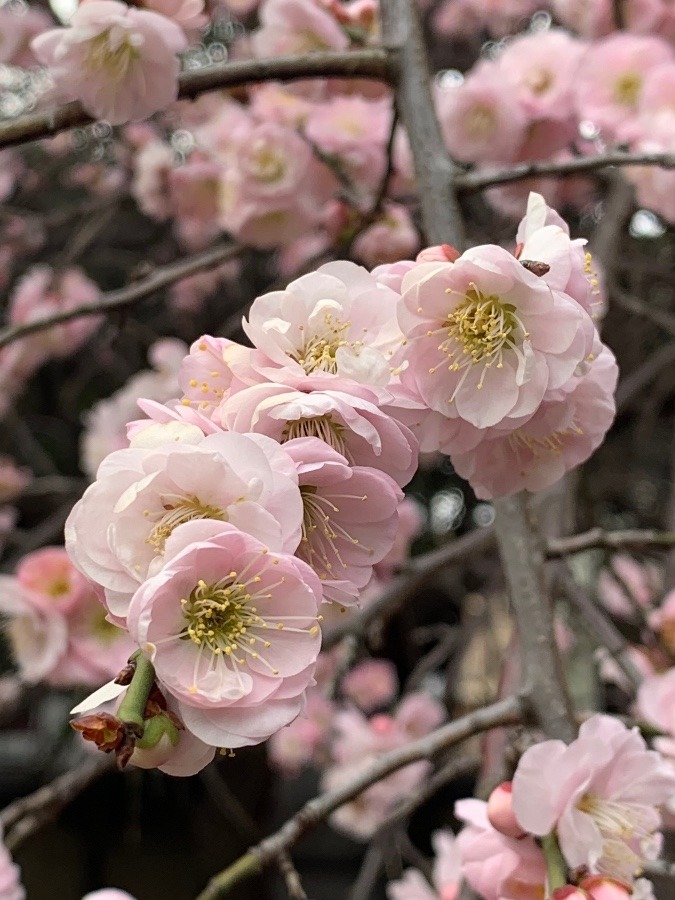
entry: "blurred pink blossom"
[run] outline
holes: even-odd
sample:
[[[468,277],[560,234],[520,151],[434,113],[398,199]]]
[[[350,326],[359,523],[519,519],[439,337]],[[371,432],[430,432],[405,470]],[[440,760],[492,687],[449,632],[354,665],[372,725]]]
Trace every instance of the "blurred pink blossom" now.
[[[355,257],[370,267],[396,262],[400,260],[414,255],[420,244],[419,235],[406,208],[402,205],[385,202],[380,215],[358,235],[353,244],[353,252]]]
[[[344,696],[355,703],[364,713],[369,714],[375,710],[388,704],[393,700],[398,691],[398,679],[395,666],[389,659],[368,659],[355,666],[342,680],[341,689]]]
[[[433,832],[431,840],[435,855],[432,871],[433,889],[417,869],[406,869],[400,879],[387,884],[387,895],[390,900],[456,900],[459,894],[462,877],[461,870],[461,858],[458,845],[449,829]]]

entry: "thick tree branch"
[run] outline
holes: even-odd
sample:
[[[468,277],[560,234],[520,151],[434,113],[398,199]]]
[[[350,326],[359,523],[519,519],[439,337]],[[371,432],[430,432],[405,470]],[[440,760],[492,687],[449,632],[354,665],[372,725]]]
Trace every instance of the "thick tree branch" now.
[[[555,640],[553,625],[553,606],[546,587],[544,570],[545,550],[543,538],[528,508],[526,494],[522,493],[495,501],[497,539],[518,630],[521,657],[523,693],[527,696],[538,723],[549,737],[571,742],[576,736],[576,729]]]
[[[353,779],[332,792],[327,792],[312,799],[275,833],[259,843],[227,869],[215,876],[196,900],[214,900],[224,896],[243,880],[260,872],[296,844],[305,833],[326,819],[339,807],[349,802],[373,784],[405,766],[417,761],[429,759],[438,753],[470,737],[496,727],[519,724],[523,721],[522,702],[518,697],[509,697],[490,706],[476,711],[444,726],[416,741],[383,755]]]
[[[409,138],[421,203],[423,227],[427,240],[432,244],[449,243],[459,248],[463,243],[463,226],[454,186],[456,167],[448,155],[435,112],[431,92],[431,81],[424,39],[415,5],[409,0],[386,0],[381,6],[383,38],[386,45],[400,48],[396,95],[398,111]]]
[[[325,52],[296,56],[226,62],[182,73],[179,82],[179,99],[193,98],[203,93],[269,81],[290,81],[307,78],[367,78],[388,82],[394,80],[393,56],[383,48],[367,48],[343,52]],[[79,102],[72,102],[14,119],[0,125],[0,147],[6,147],[52,136],[69,129],[90,124],[95,120],[86,113]]]
[[[646,165],[675,168],[675,153],[652,153],[632,154],[621,152],[614,152],[594,156],[580,157],[564,161],[526,162],[496,170],[478,170],[457,175],[455,179],[456,189],[461,192],[476,192],[495,186],[512,183],[533,177],[544,176],[568,177],[580,174],[584,174],[614,166],[620,167]]]
[[[0,331],[0,348],[16,340],[31,334],[80,317],[99,315],[119,310],[147,297],[159,290],[194,274],[214,268],[236,257],[242,251],[238,245],[224,244],[203,252],[157,268],[149,275],[123,288],[105,293],[98,302],[86,304],[56,313],[45,318],[6,328]]]

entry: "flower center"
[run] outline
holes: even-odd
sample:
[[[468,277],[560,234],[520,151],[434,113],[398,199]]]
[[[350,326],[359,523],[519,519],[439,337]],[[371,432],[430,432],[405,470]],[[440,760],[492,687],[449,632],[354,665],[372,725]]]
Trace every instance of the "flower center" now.
[[[93,38],[89,42],[84,64],[86,68],[94,72],[105,71],[113,81],[120,81],[124,79],[133,63],[141,57],[137,45],[139,36],[128,33],[118,26],[107,30]]]
[[[546,92],[553,85],[553,77],[551,72],[542,68],[530,71],[525,80],[527,85],[534,95],[538,96]]]
[[[184,523],[197,519],[212,519],[220,521],[227,521],[227,514],[220,508],[202,503],[196,496],[163,495],[161,498],[162,506],[165,511],[151,530],[146,542],[159,554],[163,554],[166,541],[176,527]],[[150,516],[150,512],[146,510],[143,515]]]
[[[285,166],[283,158],[278,154],[274,148],[264,141],[258,141],[253,144],[251,157],[253,173],[258,181],[265,183],[271,183],[279,180],[283,175],[285,171]]]
[[[47,585],[47,592],[52,598],[56,599],[65,595],[70,591],[71,587],[68,577],[65,574],[57,577]]]
[[[631,882],[636,873],[640,869],[643,857],[640,853],[641,845],[651,838],[659,823],[659,816],[652,807],[643,804],[614,801],[598,797],[590,793],[584,795],[577,804],[577,809],[588,815],[593,819],[603,838],[603,855],[597,865],[601,874],[610,875],[626,882]]]
[[[496,123],[495,113],[492,108],[485,106],[476,106],[471,111],[467,118],[468,133],[471,137],[479,139],[488,137],[494,132]]]
[[[312,417],[305,417],[289,422],[281,435],[281,443],[302,437],[314,437],[319,438],[351,462],[344,438],[345,427],[333,421],[332,416],[327,415]]]
[[[642,76],[637,72],[626,72],[617,79],[614,85],[614,95],[615,99],[619,104],[633,108],[637,105],[642,85]]]
[[[573,421],[568,428],[550,432],[546,437],[534,437],[521,430],[517,430],[509,435],[509,443],[517,457],[521,448],[526,448],[537,459],[541,453],[551,453],[560,457],[567,437],[574,435],[584,435],[583,430]]]
[[[465,369],[464,378],[472,364],[483,364],[483,373],[477,387],[482,389],[485,372],[494,365],[502,369],[504,350],[512,349],[519,353],[518,345],[529,335],[517,314],[515,305],[502,302],[497,295],[485,295],[472,283],[463,302],[450,313],[440,329],[428,332],[428,336],[446,335],[437,348],[447,356],[449,370],[455,372]],[[438,366],[429,370],[430,374],[434,374]]]
[[[295,358],[308,375],[316,371],[323,371],[337,375],[338,365],[336,354],[341,347],[349,347],[358,354],[364,344],[360,341],[349,341],[345,338],[345,334],[351,326],[351,321],[342,321],[327,311],[324,315],[324,328],[321,333],[308,337]]]

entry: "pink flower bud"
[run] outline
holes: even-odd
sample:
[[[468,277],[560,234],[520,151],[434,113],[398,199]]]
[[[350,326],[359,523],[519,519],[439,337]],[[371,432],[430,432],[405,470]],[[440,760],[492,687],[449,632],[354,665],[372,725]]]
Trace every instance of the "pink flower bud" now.
[[[610,877],[598,875],[592,875],[583,879],[580,884],[580,888],[593,900],[629,900],[632,893],[631,887],[616,879]]]
[[[524,837],[526,833],[519,824],[513,811],[512,794],[512,782],[504,782],[493,790],[488,800],[487,813],[490,824],[497,830],[508,837],[519,839]]]
[[[589,900],[589,896],[586,891],[579,887],[574,885],[565,885],[554,890],[551,896],[551,900]]]
[[[453,262],[460,257],[460,253],[455,248],[447,244],[442,244],[425,248],[419,252],[416,258],[416,262]]]

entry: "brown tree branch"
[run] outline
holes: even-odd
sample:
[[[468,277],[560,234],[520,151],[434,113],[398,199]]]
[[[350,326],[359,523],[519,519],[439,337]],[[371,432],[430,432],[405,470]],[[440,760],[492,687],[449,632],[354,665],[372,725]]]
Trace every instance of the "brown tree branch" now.
[[[223,244],[202,252],[156,268],[148,276],[119,289],[105,293],[98,302],[85,304],[59,312],[45,318],[6,328],[0,331],[0,348],[14,341],[31,334],[80,317],[99,315],[119,310],[147,297],[159,290],[194,274],[211,269],[234,258],[242,252],[240,246],[229,244]]]
[[[640,153],[611,152],[592,156],[580,157],[563,161],[527,162],[496,170],[477,170],[457,175],[455,181],[457,190],[466,193],[480,191],[495,186],[513,183],[533,177],[546,176],[566,177],[589,173],[610,167],[620,167],[645,165],[675,168],[675,153]]]
[[[388,82],[394,81],[393,56],[384,48],[366,48],[342,52],[324,52],[295,56],[226,62],[182,73],[179,79],[179,99],[193,98],[206,92],[232,88],[268,81],[290,81],[307,78],[365,78]],[[86,113],[79,102],[75,101],[16,118],[0,125],[0,147],[6,147],[52,136],[66,130],[90,124],[96,120]]]
[[[381,756],[370,766],[336,790],[319,795],[308,802],[275,833],[253,847],[232,865],[214,877],[196,900],[215,900],[226,895],[242,881],[260,872],[297,843],[304,834],[326,819],[339,807],[349,802],[373,784],[411,763],[426,759],[475,735],[496,727],[519,724],[523,721],[522,700],[517,697],[509,697],[483,709],[477,710],[440,728],[420,739]]]
[[[675,531],[666,531],[631,529],[612,531],[607,531],[601,528],[594,528],[586,532],[568,537],[548,539],[546,557],[553,559],[593,549],[627,550],[666,549],[675,547]]]

